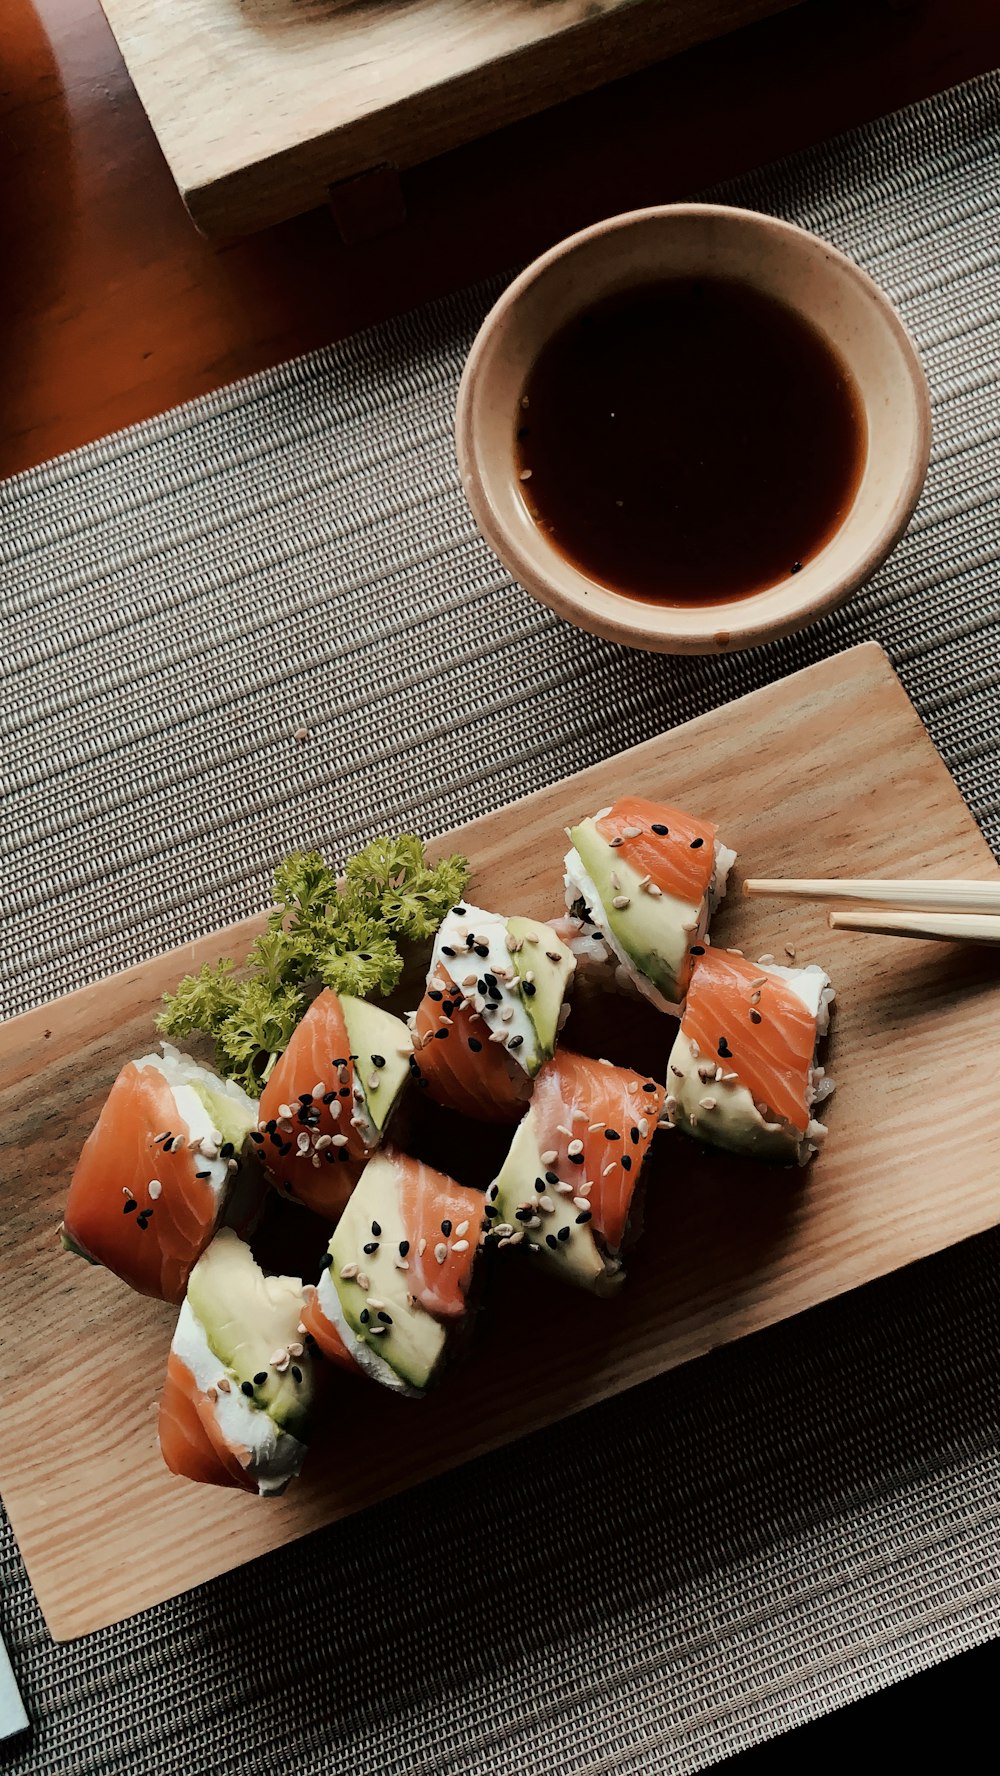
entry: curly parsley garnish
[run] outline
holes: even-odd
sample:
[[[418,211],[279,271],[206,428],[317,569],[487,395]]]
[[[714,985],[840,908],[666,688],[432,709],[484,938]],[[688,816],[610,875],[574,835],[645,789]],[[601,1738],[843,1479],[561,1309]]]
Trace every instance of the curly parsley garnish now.
[[[304,1013],[317,983],[357,997],[390,994],[404,966],[400,943],[431,938],[451,905],[462,899],[470,874],[466,859],[455,854],[430,867],[420,838],[406,833],[396,837],[380,836],[347,863],[343,887],[319,853],[294,853],[274,873],[274,907],[265,930],[252,946],[244,969],[239,972],[225,959],[183,979],[156,1021],[165,1036],[182,1040],[197,1030],[214,1038],[218,1068],[257,1097]]]

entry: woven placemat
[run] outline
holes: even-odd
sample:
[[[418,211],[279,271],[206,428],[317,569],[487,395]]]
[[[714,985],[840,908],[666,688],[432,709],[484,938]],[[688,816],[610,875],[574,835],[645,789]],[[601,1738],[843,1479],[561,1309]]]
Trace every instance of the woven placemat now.
[[[881,639],[994,847],[1000,853],[1000,601],[995,573],[1000,546],[1000,78],[984,78],[721,192],[812,226],[852,254],[895,296],[920,345],[933,389],[935,440],[928,485],[907,538],[852,606],[799,638],[740,657],[684,661],[629,653],[565,627],[513,585],[475,534],[455,477],[450,425],[459,366],[494,289],[480,289],[207,398],[0,486],[3,942],[0,1007],[8,1015],[260,907],[273,859],[305,840],[340,858],[383,824],[438,831],[862,638]],[[21,1774],[339,1772],[346,1776],[689,1771],[974,1643],[1000,1627],[1000,1405],[995,1354],[1000,1323],[1000,1238],[990,1236],[684,1370],[70,1649],[50,1645],[8,1529],[0,1540],[0,1619],[36,1730],[7,1765]]]

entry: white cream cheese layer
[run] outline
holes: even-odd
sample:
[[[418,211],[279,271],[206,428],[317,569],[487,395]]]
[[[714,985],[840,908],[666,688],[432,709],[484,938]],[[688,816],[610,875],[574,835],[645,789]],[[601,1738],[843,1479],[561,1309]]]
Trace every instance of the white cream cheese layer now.
[[[236,1447],[246,1447],[252,1454],[251,1472],[256,1480],[259,1494],[265,1496],[279,1494],[300,1471],[308,1448],[288,1432],[278,1427],[266,1412],[259,1408],[241,1392],[239,1382],[212,1350],[203,1327],[186,1300],[181,1308],[172,1343],[172,1350],[189,1369],[202,1392],[217,1386],[220,1377],[228,1376],[232,1384],[229,1392],[219,1392],[213,1406],[214,1414],[227,1441]]]
[[[347,1350],[358,1365],[371,1379],[392,1390],[413,1398],[421,1397],[420,1390],[412,1387],[401,1378],[387,1361],[374,1351],[366,1341],[359,1339],[345,1317],[335,1284],[327,1267],[322,1274],[316,1288],[318,1304],[326,1317],[336,1328]]]
[[[507,941],[508,928],[506,918],[465,902],[462,915],[450,911],[439,929],[434,948],[431,972],[438,968],[445,972],[464,998],[470,1000],[481,1014],[487,1031],[504,1031],[507,1051],[527,1073],[538,1046],[538,1038],[520,991],[515,984],[518,977]],[[491,1014],[483,995],[477,992],[476,982],[487,972],[495,974],[500,992],[496,1011]],[[483,957],[467,944],[470,935],[489,952]],[[510,1008],[511,1016],[503,1019],[501,1012]],[[522,1040],[510,1047],[510,1039],[518,1037]]]
[[[235,1156],[222,1157],[223,1134],[215,1124],[201,1094],[205,1092],[230,1100],[245,1121],[247,1130],[257,1125],[257,1108],[234,1082],[226,1080],[167,1043],[162,1043],[163,1054],[150,1053],[135,1060],[136,1068],[152,1067],[161,1074],[172,1090],[178,1123],[183,1122],[188,1131],[187,1146],[195,1152],[197,1172],[205,1173],[220,1210],[232,1172],[236,1169]],[[151,1155],[151,1164],[155,1164],[155,1150]]]

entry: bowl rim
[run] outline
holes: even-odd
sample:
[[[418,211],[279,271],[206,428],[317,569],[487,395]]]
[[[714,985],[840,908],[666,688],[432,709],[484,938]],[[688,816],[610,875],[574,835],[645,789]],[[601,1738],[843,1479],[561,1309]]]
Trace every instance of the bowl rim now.
[[[718,203],[688,202],[648,206],[602,219],[554,244],[518,273],[485,315],[467,356],[458,388],[455,415],[455,444],[463,490],[482,535],[503,564],[533,597],[576,626],[615,642],[652,651],[679,653],[722,652],[756,646],[795,632],[842,605],[887,557],[907,526],[922,491],[930,456],[932,425],[930,391],[916,343],[888,295],[850,256],[815,232],[767,213]],[[484,355],[496,331],[520,300],[554,265],[600,237],[640,225],[688,216],[714,217],[820,247],[872,301],[894,337],[914,400],[916,420],[896,490],[865,549],[824,588],[809,590],[807,583],[795,597],[792,582],[781,582],[782,610],[765,614],[760,601],[773,599],[774,587],[720,604],[674,606],[641,601],[594,581],[545,542],[539,531],[539,554],[529,553],[500,519],[492,500],[477,443],[476,417]],[[580,590],[569,590],[545,570],[546,551],[577,584]],[[613,605],[610,611],[595,612],[588,605],[588,593],[596,589]],[[673,615],[686,619],[671,627]]]

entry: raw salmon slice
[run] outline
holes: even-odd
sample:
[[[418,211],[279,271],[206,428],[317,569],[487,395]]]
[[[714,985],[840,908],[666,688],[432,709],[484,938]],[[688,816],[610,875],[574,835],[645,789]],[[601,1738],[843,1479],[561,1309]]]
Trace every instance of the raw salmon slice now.
[[[674,807],[628,795],[617,800],[609,812],[596,820],[596,828],[607,841],[617,840],[621,857],[640,874],[647,874],[658,888],[686,902],[699,907],[708,896],[715,866],[716,826]]]
[[[696,1043],[701,1056],[735,1073],[754,1099],[803,1134],[810,1121],[808,1090],[816,1043],[816,1020],[786,980],[730,952],[709,948],[694,970],[681,1027],[688,1040]]]
[[[621,1249],[636,1185],[664,1105],[666,1088],[636,1072],[560,1050],[537,1076],[530,1114],[546,1171],[566,1183],[584,1185],[593,1227],[613,1253]]]
[[[413,1022],[414,1049],[413,1072],[423,1079],[435,1102],[478,1120],[502,1123],[517,1121],[523,1113],[531,1085],[526,1075],[507,1055],[502,1045],[489,1042],[489,1028],[470,1006],[462,1007],[462,992],[441,969],[433,971]]]

